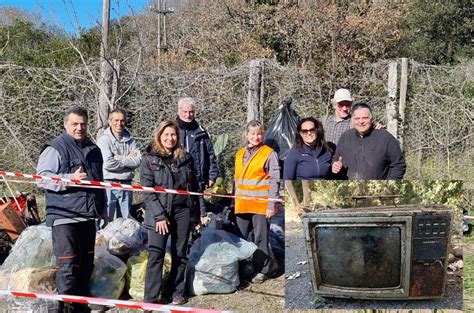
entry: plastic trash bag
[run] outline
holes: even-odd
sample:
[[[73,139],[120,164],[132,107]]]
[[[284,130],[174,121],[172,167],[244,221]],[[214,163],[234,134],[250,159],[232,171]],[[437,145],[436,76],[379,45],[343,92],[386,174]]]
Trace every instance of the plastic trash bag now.
[[[201,295],[211,293],[230,293],[236,290],[240,283],[239,276],[239,268],[238,261],[251,257],[257,248],[255,244],[244,240],[231,233],[221,230],[207,228],[202,231],[201,236],[190,249],[187,272],[188,278],[188,282],[193,282],[187,286],[190,292],[196,295]]]
[[[128,287],[128,292],[131,297],[136,300],[143,300],[144,296],[144,291],[146,272],[148,254],[148,250],[142,250],[138,255],[130,257],[127,262],[127,268],[126,279]],[[165,254],[165,258],[163,266],[163,280],[164,282],[171,269],[171,256],[168,252]]]
[[[13,275],[10,276],[10,284],[9,289],[13,290],[26,291],[41,293],[55,293],[56,291],[55,277],[57,268],[53,266],[37,268],[25,268],[20,270]]]
[[[277,152],[278,156],[281,161],[285,160],[288,152],[291,148],[297,131],[298,116],[295,111],[291,108],[292,98],[287,98],[282,101],[280,108],[276,111],[271,119],[264,138],[264,143]]]
[[[142,227],[140,223],[132,219],[124,218],[117,218],[106,226],[99,234],[104,237],[107,248],[110,253],[116,255],[122,255],[136,252],[142,247],[144,242],[147,237],[146,230]]]
[[[55,259],[53,255],[52,240],[51,227],[47,227],[44,223],[40,225],[32,226],[27,228],[22,232],[2,266],[1,269],[8,272],[13,273],[26,268],[38,268],[51,266],[55,264]]]
[[[277,225],[277,224],[272,223],[270,224],[269,235],[269,243],[272,250],[276,257],[284,257],[285,249],[284,236],[284,232],[281,226]]]
[[[119,298],[123,290],[125,283],[125,275],[127,268],[124,262],[117,257],[108,252],[107,248],[104,246],[95,246],[94,268],[89,285],[91,294],[94,297],[117,299]]]

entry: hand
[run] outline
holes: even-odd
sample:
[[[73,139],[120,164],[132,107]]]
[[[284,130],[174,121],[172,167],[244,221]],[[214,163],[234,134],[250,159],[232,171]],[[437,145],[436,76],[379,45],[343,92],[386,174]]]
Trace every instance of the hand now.
[[[211,180],[209,180],[208,187],[212,187],[213,186],[215,182]]]
[[[132,157],[136,157],[138,155],[136,151],[134,150],[133,150],[129,152],[128,156],[134,158]]]
[[[79,180],[87,180],[88,176],[87,178],[87,173],[83,172],[82,166],[80,167],[73,173],[74,175],[74,179]]]
[[[339,159],[332,164],[332,172],[335,174],[339,173],[341,170],[343,166],[342,160],[342,156],[340,156]]]
[[[274,216],[278,214],[278,210],[276,205],[274,202],[273,207],[274,208],[267,208],[266,213],[266,218],[269,219]]]
[[[108,216],[106,208],[102,214],[101,213],[100,219],[105,223],[102,226],[102,228],[105,228],[108,224],[109,223]]]
[[[377,122],[374,126],[374,128],[378,130],[380,129],[384,129],[387,127],[379,122]]]
[[[167,218],[164,219],[166,220],[158,221],[156,223],[156,227],[155,229],[158,234],[163,235],[167,234],[169,232],[168,228],[169,222]]]

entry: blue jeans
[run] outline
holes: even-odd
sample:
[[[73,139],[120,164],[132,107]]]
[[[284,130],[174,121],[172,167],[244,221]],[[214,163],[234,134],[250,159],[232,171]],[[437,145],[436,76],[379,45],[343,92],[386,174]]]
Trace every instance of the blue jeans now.
[[[117,213],[117,218],[120,217],[129,218],[129,211],[131,206],[133,202],[133,192],[129,191],[113,189],[106,189],[107,198],[108,216],[110,222],[115,218],[115,213]],[[131,184],[131,181],[126,181],[112,180],[108,179],[110,180],[105,180],[105,182],[112,182],[126,184]]]

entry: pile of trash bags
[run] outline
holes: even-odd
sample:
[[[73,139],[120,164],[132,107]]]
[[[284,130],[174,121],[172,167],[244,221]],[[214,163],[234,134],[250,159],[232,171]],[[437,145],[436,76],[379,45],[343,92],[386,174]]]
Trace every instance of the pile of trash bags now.
[[[143,300],[148,253],[147,232],[140,223],[132,219],[119,218],[109,223],[106,228],[98,232],[95,249],[94,269],[90,283],[91,297],[118,299],[123,295],[127,295],[136,300]],[[239,274],[239,261],[250,258],[257,248],[255,244],[244,240],[219,226],[223,223],[211,223],[208,227],[204,227],[190,248],[186,273],[188,293],[198,295],[213,293],[230,293],[236,290],[240,283]],[[56,261],[53,254],[51,234],[51,228],[42,224],[26,228],[17,240],[5,262],[0,268],[0,289],[36,292],[41,293],[55,293]],[[284,252],[283,233],[281,226],[275,225],[270,227],[270,239],[274,250]],[[171,258],[170,249],[168,245],[163,269],[165,281],[171,269]],[[11,301],[29,301],[22,298],[11,298]]]
[[[35,226],[31,226],[23,231],[0,269],[0,288],[4,289],[45,293],[56,293],[55,281],[56,263],[53,253],[52,245],[51,228],[42,224]],[[118,299],[123,292],[126,281],[127,264],[119,257],[144,249],[146,239],[146,233],[141,224],[132,219],[119,218],[113,221],[103,230],[98,233],[96,242],[94,264],[94,270],[91,277],[90,286],[91,296],[96,297]]]

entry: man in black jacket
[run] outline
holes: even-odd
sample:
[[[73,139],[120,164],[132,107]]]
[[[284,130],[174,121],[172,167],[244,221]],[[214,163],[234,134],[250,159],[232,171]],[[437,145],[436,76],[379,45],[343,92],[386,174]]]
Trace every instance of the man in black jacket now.
[[[196,122],[195,117],[195,110],[196,102],[193,98],[187,97],[179,99],[178,104],[178,116],[177,121],[180,131],[180,138],[182,146],[186,149],[186,152],[190,153],[193,159],[199,186],[199,191],[203,191],[207,187],[211,187],[216,180],[218,173],[216,159],[212,142],[209,135],[205,129]]]
[[[398,142],[390,133],[383,129],[374,129],[372,121],[372,115],[370,107],[364,103],[354,105],[353,110],[352,119],[355,127],[343,133],[340,139],[333,159],[332,172],[348,179],[402,179],[406,170],[406,166],[404,158]]]
[[[89,296],[89,281],[93,272],[94,251],[96,231],[95,217],[103,216],[106,220],[105,203],[105,191],[101,189],[95,189],[71,187],[61,182],[52,184],[45,180],[38,183],[45,189],[46,211],[46,225],[52,227],[52,238],[53,250],[58,267],[56,274],[56,285],[59,294]],[[39,159],[37,167],[37,173],[43,176],[82,180],[95,180],[102,181],[102,167],[103,161],[100,150],[87,136],[87,129],[88,115],[85,108],[74,106],[65,111],[63,133],[45,145]],[[58,312],[80,311],[84,309],[81,304],[61,303]]]

